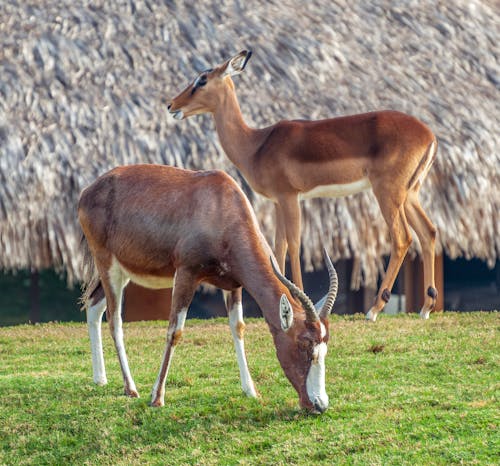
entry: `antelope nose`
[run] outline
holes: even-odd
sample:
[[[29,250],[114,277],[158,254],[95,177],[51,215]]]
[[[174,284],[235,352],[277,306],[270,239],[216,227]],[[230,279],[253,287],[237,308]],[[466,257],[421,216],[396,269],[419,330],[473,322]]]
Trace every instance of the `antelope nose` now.
[[[168,110],[170,110],[172,105],[170,102],[167,107]]]

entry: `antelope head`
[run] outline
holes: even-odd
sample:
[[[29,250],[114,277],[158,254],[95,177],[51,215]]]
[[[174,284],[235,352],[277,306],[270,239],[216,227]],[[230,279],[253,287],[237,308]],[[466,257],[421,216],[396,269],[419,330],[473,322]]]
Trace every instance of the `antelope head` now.
[[[205,113],[213,113],[218,104],[219,99],[222,99],[227,86],[232,90],[234,89],[231,77],[242,72],[251,56],[252,52],[245,50],[228,60],[214,68],[203,71],[177,96],[172,100],[168,107],[169,112],[177,119],[182,119],[193,115]]]
[[[273,332],[276,348],[277,356],[286,375],[298,393],[301,406],[314,412],[321,413],[327,409],[329,402],[325,387],[325,361],[329,336],[328,316],[333,306],[338,291],[338,280],[336,272],[325,250],[324,254],[330,278],[329,290],[323,305],[320,309],[316,309],[309,297],[299,288],[279,272],[271,260],[274,272],[278,278],[288,289],[293,298],[294,306],[284,293],[280,301],[280,319],[282,332]],[[294,311],[297,306],[297,301],[302,309]]]

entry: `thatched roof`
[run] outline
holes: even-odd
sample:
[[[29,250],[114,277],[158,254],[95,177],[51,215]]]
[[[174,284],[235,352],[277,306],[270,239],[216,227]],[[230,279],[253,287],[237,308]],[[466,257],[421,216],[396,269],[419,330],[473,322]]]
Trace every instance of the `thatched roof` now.
[[[222,152],[210,116],[201,116],[178,122],[167,116],[164,100],[173,97],[199,70],[217,64],[245,47],[255,52],[243,75],[234,78],[243,112],[252,126],[265,126],[283,118],[320,118],[386,108],[406,111],[425,121],[438,135],[440,146],[438,158],[422,190],[423,203],[439,230],[438,247],[451,256],[478,257],[492,264],[500,253],[500,194],[499,95],[500,19],[498,2],[470,0],[444,1],[375,1],[317,0],[305,6],[300,0],[239,2],[227,0],[179,1],[29,1],[3,0],[0,9],[0,268],[57,266],[67,271],[69,281],[80,278],[81,264],[76,208],[79,192],[97,176],[117,164],[156,162],[194,168],[224,168],[241,182],[241,178]],[[303,256],[307,267],[321,262],[321,245],[326,245],[334,259],[356,257],[360,272],[353,283],[374,282],[381,267],[381,256],[389,252],[388,234],[371,192],[342,199],[304,202]],[[251,199],[267,237],[273,237],[273,205],[250,192]]]

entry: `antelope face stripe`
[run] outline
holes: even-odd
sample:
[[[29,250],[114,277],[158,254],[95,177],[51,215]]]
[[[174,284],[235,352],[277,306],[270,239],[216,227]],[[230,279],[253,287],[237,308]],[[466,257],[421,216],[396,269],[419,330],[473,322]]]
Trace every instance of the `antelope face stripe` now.
[[[313,350],[313,356],[306,382],[306,386],[308,397],[317,412],[322,413],[328,408],[329,400],[325,387],[325,362],[327,351],[327,344],[323,341],[316,345]],[[322,341],[326,335],[326,328],[324,324],[320,322]]]

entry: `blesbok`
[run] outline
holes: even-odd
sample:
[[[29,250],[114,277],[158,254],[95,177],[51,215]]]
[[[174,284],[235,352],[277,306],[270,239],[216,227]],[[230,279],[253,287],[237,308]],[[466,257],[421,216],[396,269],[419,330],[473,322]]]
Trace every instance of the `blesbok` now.
[[[256,391],[247,366],[243,338],[244,328],[240,289],[245,288],[258,303],[272,334],[278,359],[287,377],[298,393],[301,407],[322,413],[328,406],[328,397],[325,390],[325,359],[329,336],[328,317],[337,293],[337,275],[325,251],[325,256],[330,276],[330,286],[324,306],[318,312],[306,294],[273,268],[274,256],[260,230],[249,201],[231,177],[220,171],[203,171],[197,172],[159,165],[133,165],[115,168],[102,176],[81,193],[77,214],[86,239],[87,250],[87,285],[82,299],[86,305],[91,344],[94,381],[99,384],[107,383],[102,349],[101,320],[105,310],[123,374],[125,395],[138,398],[138,392],[130,372],[123,339],[121,310],[122,290],[129,280],[149,288],[173,288],[170,316],[165,350],[159,373],[152,391],[152,406],[164,405],[165,382],[175,347],[181,337],[188,308],[200,282],[206,282],[227,291],[226,304],[240,371],[242,389],[248,396],[256,397]]]
[[[222,64],[202,72],[167,107],[176,120],[207,112],[213,115],[220,142],[228,157],[240,171],[253,190],[274,202],[276,214],[275,251],[280,269],[284,272],[286,252],[288,247],[293,280],[301,289],[300,250],[301,219],[300,200],[309,198],[346,196],[372,188],[390,232],[391,242],[390,261],[373,305],[365,316],[374,322],[378,314],[389,300],[392,287],[412,240],[409,224],[415,231],[421,244],[424,267],[424,283],[427,288],[424,304],[420,312],[421,317],[428,318],[436,303],[437,292],[434,279],[434,257],[436,230],[420,205],[418,193],[436,155],[437,143],[432,131],[420,121],[408,115],[393,111],[382,111],[315,121],[299,120],[284,120],[263,129],[250,128],[243,119],[231,77],[243,71],[251,55],[250,51],[243,51]]]

